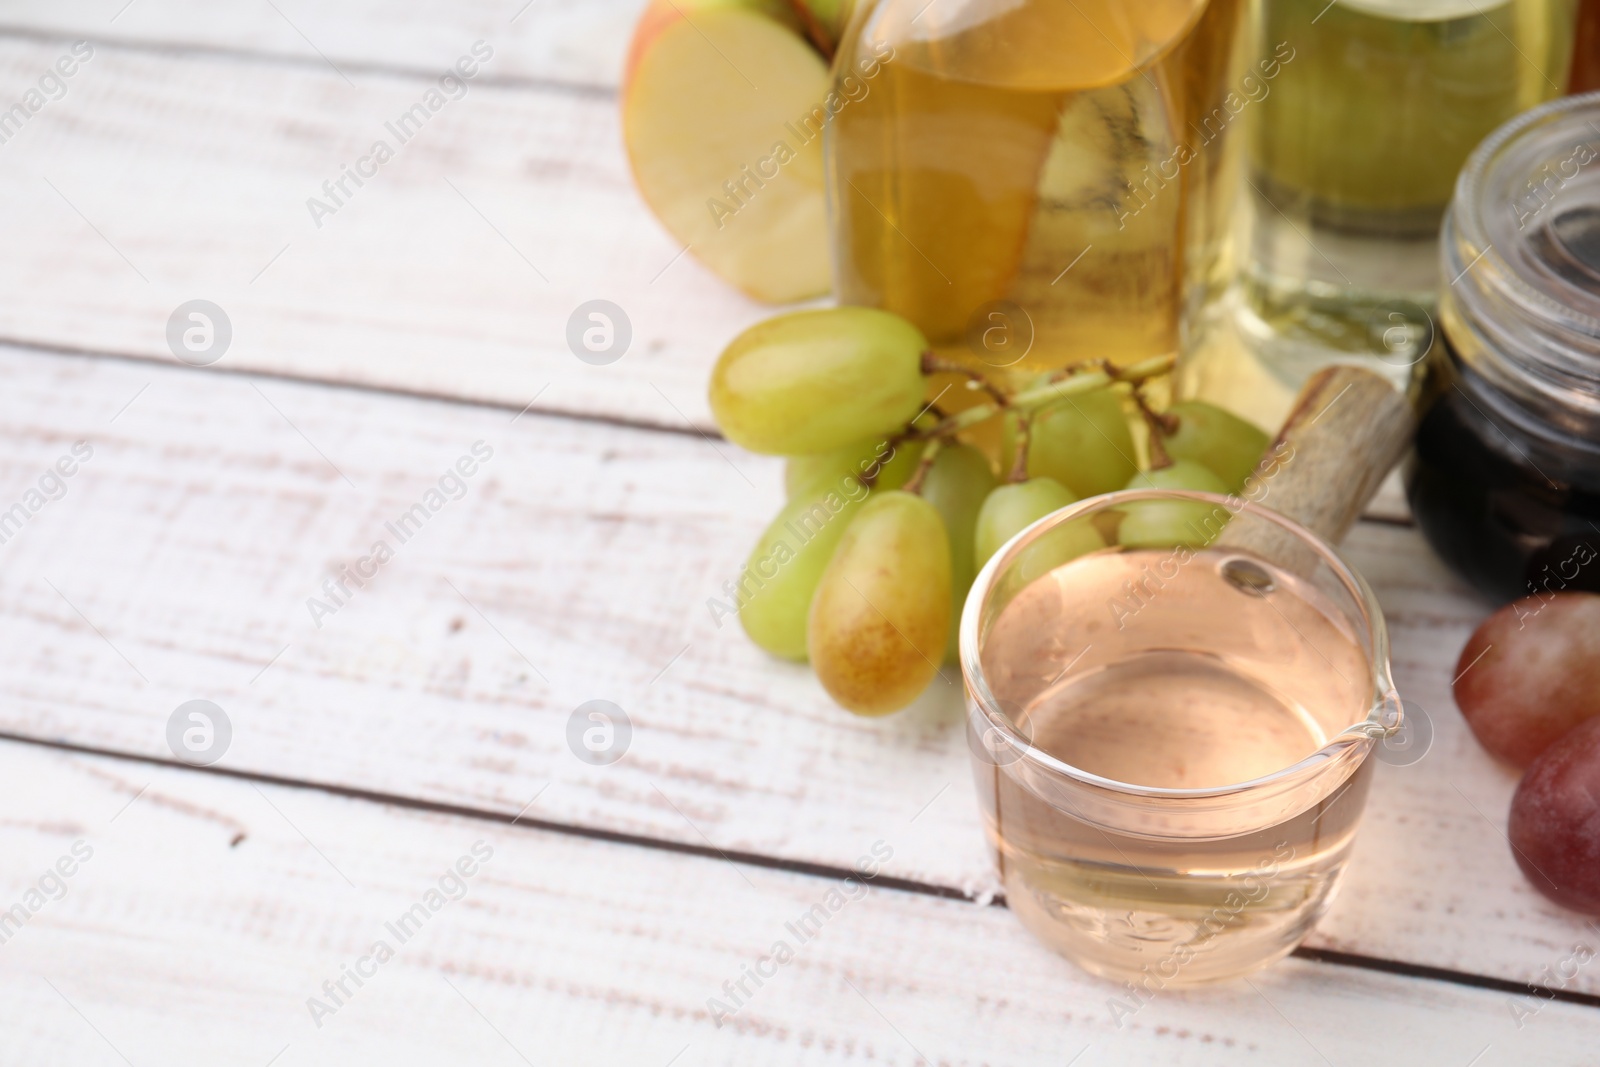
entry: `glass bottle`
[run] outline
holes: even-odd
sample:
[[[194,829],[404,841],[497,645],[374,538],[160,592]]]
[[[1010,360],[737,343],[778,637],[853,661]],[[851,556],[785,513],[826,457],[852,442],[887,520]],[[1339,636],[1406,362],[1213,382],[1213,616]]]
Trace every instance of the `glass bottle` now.
[[[1437,336],[1438,238],[1457,174],[1475,146],[1501,123],[1564,92],[1572,66],[1577,0],[1260,0],[1249,53],[1280,60],[1268,94],[1245,115],[1249,159],[1241,193],[1239,281],[1191,332],[1177,388],[1270,426],[1285,416],[1302,382],[1329,362],[1357,362],[1387,375],[1398,387],[1413,388]]]
[[[1457,176],[1471,151],[1501,123],[1564,92],[1573,49],[1574,0],[1263,0],[1260,47],[1287,41],[1296,54],[1258,111],[1250,143],[1250,193],[1255,222],[1247,280],[1250,307],[1276,331],[1309,336],[1336,350],[1368,344],[1372,321],[1387,329],[1389,303],[1400,299],[1430,309],[1438,282],[1436,242]]]
[[[1242,73],[1237,67],[1249,0],[888,0],[863,0],[849,23],[836,60],[836,86],[856,89],[828,126],[826,150],[837,297],[843,302],[890,309],[918,324],[940,355],[1002,374],[1022,375],[1099,357],[1125,362],[1176,352],[1190,310],[1227,280],[1233,121],[1206,124]]]

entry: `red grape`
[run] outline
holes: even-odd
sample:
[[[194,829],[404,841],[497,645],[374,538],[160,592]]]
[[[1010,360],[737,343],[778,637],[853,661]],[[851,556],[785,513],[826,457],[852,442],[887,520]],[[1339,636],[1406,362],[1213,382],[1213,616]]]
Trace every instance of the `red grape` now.
[[[1600,915],[1600,718],[1592,719],[1577,727],[1546,750],[1527,771],[1514,796],[1509,821],[1509,836],[1518,864],[1534,886],[1557,903],[1582,912]]]
[[[1474,733],[1489,753],[1525,768],[1547,748],[1589,717],[1600,715],[1600,594],[1561,593],[1548,597],[1529,597],[1502,608],[1482,624],[1466,645],[1456,666],[1455,699]]]

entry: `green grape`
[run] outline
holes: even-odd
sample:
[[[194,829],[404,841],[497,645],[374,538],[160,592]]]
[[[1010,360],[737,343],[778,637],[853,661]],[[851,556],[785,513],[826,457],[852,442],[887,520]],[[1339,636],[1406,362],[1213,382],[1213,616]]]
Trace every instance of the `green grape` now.
[[[818,455],[790,457],[786,462],[785,477],[787,495],[791,499],[817,482],[825,480],[836,483],[842,478],[877,473],[873,489],[899,489],[908,482],[916,470],[923,447],[921,443],[905,442],[894,444],[882,439],[871,439]]]
[[[1003,485],[993,490],[982,505],[975,530],[975,563],[980,568],[1013,537],[1038,519],[1077,502],[1077,498],[1053,479],[1042,477],[1018,484]]]
[[[1049,477],[1082,499],[1121,489],[1137,471],[1133,439],[1119,394],[1109,388],[1067,398],[1035,414],[1031,420],[1028,469],[1029,478]],[[1009,415],[1004,422],[1001,471],[1011,470],[1015,453],[1016,415]]]
[[[812,667],[828,693],[844,708],[861,715],[884,715],[907,706],[932,682],[945,646],[951,608],[950,544],[937,509],[921,497],[901,491],[873,494],[850,525],[824,575],[811,606],[807,636]]]
[[[1172,436],[1163,435],[1162,442],[1171,459],[1193,461],[1211,469],[1232,491],[1239,491],[1253,472],[1270,443],[1268,435],[1257,427],[1225,410],[1203,402],[1189,401],[1173,405],[1166,413],[1178,419],[1178,428]]]
[[[1128,505],[1117,536],[1121,544],[1130,548],[1203,547],[1211,542],[1229,518],[1227,510],[1219,505],[1185,501],[1158,501]],[[1179,460],[1167,468],[1138,474],[1127,485],[1127,489],[1161,489],[1198,491],[1227,496],[1230,488],[1211,470],[1193,461]]]
[[[833,451],[869,437],[884,438],[903,428],[923,407],[926,384],[920,361],[928,343],[913,325],[890,313],[865,308],[843,307],[784,314],[748,329],[728,346],[714,367],[709,395],[712,412],[728,439],[754,452],[782,455],[811,455]]]
[[[959,444],[943,449],[923,482],[922,496],[939,512],[949,538],[951,561],[952,613],[949,636],[945,653],[947,662],[957,658],[960,616],[977,571],[975,548],[977,516],[985,500],[996,487],[996,480],[986,457],[975,448]]]
[[[740,622],[752,641],[771,654],[795,660],[806,660],[807,615],[820,580],[853,518],[859,513],[868,493],[852,475],[841,474],[837,480],[817,482],[789,501],[764,532],[752,552],[740,577],[729,592],[738,607]]]
[[[975,537],[975,559],[980,569],[1010,540],[1033,523],[1052,513],[1077,502],[1077,497],[1052,479],[1040,477],[1018,484],[1002,485],[990,494],[979,513]],[[1033,544],[1020,555],[1015,564],[1023,581],[1030,581],[1077,557],[1104,547],[1104,539],[1085,521],[1074,521],[1062,525]]]

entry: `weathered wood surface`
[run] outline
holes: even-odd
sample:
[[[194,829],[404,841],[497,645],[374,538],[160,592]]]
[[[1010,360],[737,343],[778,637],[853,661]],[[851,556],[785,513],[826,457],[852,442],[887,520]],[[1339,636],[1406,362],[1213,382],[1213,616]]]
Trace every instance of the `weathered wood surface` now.
[[[868,724],[835,710],[803,669],[771,662],[706,610],[779,500],[779,465],[705,437],[704,374],[726,338],[765,313],[685,259],[632,193],[615,120],[621,51],[641,0],[215,5],[194,0],[71,2],[0,9],[0,104],[20,97],[77,36],[97,41],[96,56],[0,152],[0,187],[11,207],[0,277],[0,516],[81,438],[96,449],[55,499],[0,545],[0,732],[168,761],[167,717],[185,699],[214,699],[234,721],[223,773],[314,783],[303,789],[0,741],[1,909],[81,836],[98,848],[67,893],[0,948],[4,1050],[20,1062],[269,1062],[377,1062],[919,1062],[1076,1063],[1589,1063],[1595,1008],[1554,1002],[1516,1028],[1511,995],[1469,983],[1545,981],[1598,933],[1530,891],[1500,838],[1514,777],[1477,749],[1448,697],[1456,652],[1483,610],[1426,552],[1392,479],[1345,547],[1385,604],[1402,692],[1434,725],[1433,749],[1416,766],[1380,768],[1351,878],[1311,947],[1462,973],[1465,985],[1296,959],[1223,991],[1163,995],[1118,1031],[1104,1003],[1114,992],[1037,948],[1005,912],[928,895],[991,889],[952,686],[892,721]],[[922,891],[873,890],[719,1031],[705,1004],[831,884],[788,868],[847,869],[878,840],[893,844],[886,872]],[[497,848],[482,880],[320,1030],[305,1009],[311,997],[480,836]],[[480,37],[496,49],[484,72],[319,230],[304,204]],[[359,558],[480,439],[495,457],[319,629],[305,607],[327,578]],[[173,307],[197,296],[221,303],[235,323],[234,347],[211,371],[175,367],[163,334]],[[597,296],[623,305],[636,330],[628,355],[609,367],[585,366],[565,346],[567,316]],[[573,708],[600,697],[628,710],[633,743],[618,764],[589,767],[568,748]],[[1564,988],[1600,994],[1591,966]],[[333,792],[393,796],[400,808]]]
[[[41,905],[0,947],[7,1063],[310,1065],[484,1063],[688,1065],[810,1063],[1111,1065],[1129,1063],[1282,1067],[1359,1062],[1583,1065],[1592,1062],[1593,1008],[1551,1002],[1517,1028],[1507,994],[1293,959],[1244,983],[1202,992],[1163,991],[1118,1025],[1106,1002],[1126,990],[1082,974],[1035,943],[1004,910],[459,818],[403,811],[327,795],[0,743],[1,906]],[[719,1029],[708,1001],[756,966],[771,975]],[[75,845],[90,856],[38,897],[27,896]],[[446,883],[430,911],[428,893],[477,845],[470,876]],[[841,842],[863,857],[896,846],[891,836]],[[801,941],[787,926],[820,905],[823,916]],[[387,927],[421,905],[404,942]],[[781,939],[794,950],[785,965],[763,962]],[[343,979],[349,996],[335,1004],[322,985]],[[395,954],[382,965],[371,954],[381,939]],[[310,997],[337,1010],[313,1020]],[[343,975],[358,966],[367,974],[360,987]]]
[[[620,419],[678,429],[711,428],[703,387],[710,361],[731,336],[767,313],[705,272],[655,223],[634,191],[620,144],[615,100],[607,95],[486,80],[509,47],[502,44],[462,98],[448,103],[404,145],[385,127],[434,85],[434,76],[351,72],[352,85],[328,68],[199,53],[177,55],[101,44],[70,80],[65,97],[48,104],[0,148],[0,193],[9,205],[6,257],[0,258],[0,338],[173,362],[165,326],[179,303],[202,297],[220,306],[232,321],[233,341],[217,366],[334,381]],[[633,327],[627,354],[610,366],[588,366],[567,347],[567,322],[581,303],[602,297],[622,307]],[[64,42],[0,37],[0,83],[25,91],[64,53]],[[313,219],[307,200],[333,201],[321,187],[367,156],[380,138],[396,153],[331,215]],[[452,58],[467,53],[475,37],[450,42]]]
[[[778,464],[694,437],[370,393],[96,359],[0,350],[0,482],[16,497],[79,437],[96,447],[67,490],[0,549],[0,730],[170,759],[164,724],[180,702],[201,697],[221,704],[236,726],[225,767],[517,814],[539,793],[527,817],[793,861],[849,867],[856,841],[898,831],[892,875],[981,894],[990,884],[953,686],[939,686],[915,711],[883,722],[856,719],[834,708],[805,669],[768,660],[729,622],[717,629],[705,604],[733,576],[780,493]],[[1346,547],[1386,606],[1402,693],[1429,713],[1438,738],[1421,764],[1381,769],[1350,883],[1315,944],[1510,979],[1532,979],[1582,928],[1527,887],[1499,836],[1514,780],[1472,742],[1448,696],[1455,655],[1483,610],[1434,561],[1412,529],[1363,522]],[[594,768],[574,757],[565,733],[574,708],[591,699],[614,700],[633,720],[632,748],[618,764]],[[417,536],[402,544],[386,529],[480,439],[495,455]],[[379,538],[397,555],[318,629],[306,605],[328,576],[370,552]],[[1600,990],[1586,971],[1577,988]]]
[[[271,4],[221,4],[204,0],[55,0],[51,3],[9,4],[0,7],[0,34],[89,39],[127,47],[142,47],[171,54],[207,50],[354,73],[369,69],[433,75],[455,61],[461,46],[480,38],[507,46],[501,62],[490,76],[498,80],[517,80],[611,92],[621,83],[623,50],[646,0],[409,0],[403,5],[378,0],[309,1],[276,0]]]

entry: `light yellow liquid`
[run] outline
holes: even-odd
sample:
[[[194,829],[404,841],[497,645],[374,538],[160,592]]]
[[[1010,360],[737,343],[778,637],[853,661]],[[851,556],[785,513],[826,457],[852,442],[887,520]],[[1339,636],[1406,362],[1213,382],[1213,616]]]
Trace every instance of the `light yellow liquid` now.
[[[1382,237],[1434,236],[1469,153],[1503,122],[1562,93],[1572,49],[1575,0],[1339,0],[1266,0],[1262,30],[1264,48],[1283,41],[1296,49],[1262,106],[1251,149],[1255,180],[1280,208],[1299,214],[1316,227]]]
[[[1188,336],[1179,392],[1219,404],[1266,426],[1282,420],[1304,381],[1331,361],[1359,362],[1404,389],[1413,386],[1436,334],[1435,295],[1448,280],[1439,278],[1438,230],[1461,169],[1474,147],[1506,120],[1561,93],[1572,56],[1575,0],[1262,0],[1253,57],[1279,56],[1269,93],[1244,115],[1249,145],[1249,184],[1241,186],[1248,208],[1241,281]]]
[[[1255,54],[1284,53],[1272,91],[1249,115],[1248,256],[1230,306],[1191,334],[1183,391],[1270,422],[1311,374],[1332,361],[1360,361],[1404,388],[1414,383],[1436,331],[1434,296],[1449,279],[1439,278],[1438,230],[1462,167],[1473,149],[1503,122],[1563,92],[1572,59],[1575,0],[1264,0]]]
[[[1252,556],[1213,550],[1199,553],[1174,575],[1167,550],[1100,554],[1070,562],[1023,590],[994,623],[982,658],[991,689],[1034,745],[1076,769],[1121,783],[1167,789],[1212,789],[1264,778],[1309,757],[1367,714],[1372,684],[1365,654],[1345,623],[1314,587]],[[1244,827],[1219,817],[1212,833],[1164,833],[1153,814],[1144,834],[1092,820],[1065,789],[1040,790],[1019,765],[974,765],[1010,908],[1038,936],[1090,970],[1162,987],[1200,983],[1252,970],[1291,951],[1326,908],[1347,858],[1369,785],[1371,760],[1286,807],[1284,818]],[[1243,587],[1228,577],[1242,559],[1270,583]]]
[[[1096,358],[1127,362],[1176,352],[1185,309],[1185,283],[1223,277],[1230,130],[1207,142],[1205,130],[1190,125],[1227,93],[1246,0],[992,0],[882,1],[862,5],[841,47],[837,70],[847,73],[892,47],[864,98],[845,107],[829,126],[827,147],[837,295],[842,302],[895,310],[921,328],[941,355],[996,368],[969,336],[987,305],[1004,300],[1025,310],[1032,342],[1025,357],[1004,364],[1019,374]]]

